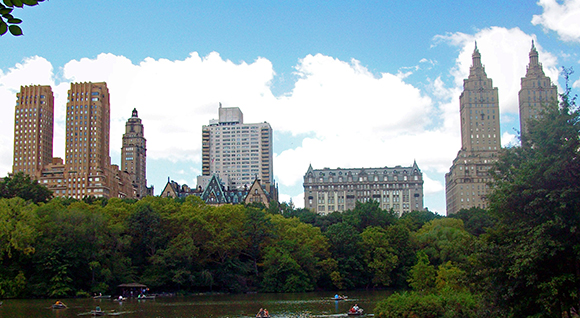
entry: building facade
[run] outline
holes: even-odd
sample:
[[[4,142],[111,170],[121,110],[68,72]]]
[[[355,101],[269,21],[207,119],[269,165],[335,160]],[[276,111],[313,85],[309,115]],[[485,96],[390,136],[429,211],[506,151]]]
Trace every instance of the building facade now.
[[[464,80],[464,89],[460,96],[461,139],[462,146],[449,171],[445,176],[446,184],[446,196],[447,216],[456,213],[460,210],[475,207],[486,208],[486,196],[490,189],[488,184],[491,180],[488,172],[497,158],[501,149],[500,132],[500,119],[498,95],[498,88],[493,86],[492,79],[488,78],[481,60],[481,56],[476,44],[472,57],[472,64],[468,78]]]
[[[141,120],[138,116],[138,112],[134,108],[131,118],[129,118],[126,124],[125,134],[123,134],[123,139],[121,153],[121,170],[129,173],[132,177],[132,182],[135,189],[137,198],[141,198],[146,196],[150,193],[147,187],[146,170],[146,140],[144,137],[144,128]]]
[[[108,197],[115,196],[111,191],[111,186],[114,181],[109,152],[110,132],[110,111],[109,92],[105,82],[97,83],[86,82],[84,83],[72,83],[68,95],[66,109],[67,113],[66,118],[65,177],[68,183],[68,189],[65,195],[80,198],[89,195]]]
[[[236,107],[223,107],[219,106],[219,119],[210,121],[209,125],[204,125],[202,129],[202,176],[198,177],[198,186],[205,187],[213,175],[217,175],[228,188],[239,188],[250,187],[257,177],[264,184],[274,184],[273,173],[273,139],[272,128],[267,122],[261,123],[247,124],[243,123],[243,115],[240,109]]]
[[[541,63],[539,63],[539,54],[532,40],[532,47],[529,54],[529,63],[526,70],[526,75],[521,80],[521,89],[519,93],[520,134],[523,142],[528,131],[528,123],[530,119],[537,119],[541,112],[542,108],[545,104],[557,101],[558,97],[557,87],[551,81],[549,77],[545,75]]]
[[[22,172],[28,174],[34,179],[39,179],[42,174],[43,167],[52,162],[53,152],[53,147],[54,99],[52,90],[50,86],[37,86],[22,86],[20,91],[17,95],[15,110],[14,139],[13,166],[13,173]]]
[[[304,177],[304,207],[317,213],[325,214],[337,211],[341,212],[354,209],[357,201],[366,202],[373,200],[379,202],[381,209],[388,210],[392,209],[400,215],[406,212],[423,209],[423,184],[422,173],[415,161],[412,167],[407,167],[361,168],[343,169],[339,168],[335,169],[326,168],[322,169],[314,169],[310,165]]]

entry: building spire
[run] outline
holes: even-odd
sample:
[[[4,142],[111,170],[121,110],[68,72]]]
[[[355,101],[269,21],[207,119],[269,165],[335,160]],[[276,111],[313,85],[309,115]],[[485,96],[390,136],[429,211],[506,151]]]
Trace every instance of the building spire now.
[[[529,54],[530,62],[530,66],[534,66],[539,64],[539,55],[534,43],[534,40],[532,40],[532,46]]]
[[[138,113],[135,107],[132,112],[132,117],[138,117]]]
[[[474,67],[478,67],[482,66],[481,63],[481,56],[479,51],[477,47],[477,42],[475,42],[475,46],[474,51],[472,55],[472,66]]]

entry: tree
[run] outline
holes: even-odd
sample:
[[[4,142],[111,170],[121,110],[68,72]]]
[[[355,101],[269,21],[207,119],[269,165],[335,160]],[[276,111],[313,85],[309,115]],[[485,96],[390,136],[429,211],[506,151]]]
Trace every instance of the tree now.
[[[22,29],[18,26],[23,20],[16,18],[11,14],[15,8],[13,7],[22,8],[25,6],[35,6],[44,1],[45,0],[3,0],[0,4],[0,36],[4,35],[9,30],[13,36],[20,36],[23,34]]]
[[[422,251],[417,252],[417,262],[411,269],[409,279],[408,277],[409,284],[413,289],[414,291],[421,292],[427,292],[431,290],[435,286],[436,274],[436,270],[434,266],[430,264],[428,256]]]
[[[335,273],[331,273],[333,283],[338,289],[360,287],[364,281],[362,276],[364,273],[364,264],[362,252],[360,254],[362,238],[354,226],[342,223],[330,225],[324,233],[325,237],[329,240],[330,246],[329,248],[333,259],[337,260],[338,266]]]
[[[437,266],[448,261],[452,261],[459,265],[465,264],[469,255],[471,255],[474,241],[474,237],[467,232],[463,226],[463,221],[459,219],[447,218],[432,220],[425,224],[415,235],[419,248],[425,252],[429,256],[432,263]]]
[[[0,198],[8,198],[19,197],[25,200],[30,200],[35,203],[46,202],[52,197],[52,192],[47,188],[39,184],[37,180],[32,180],[29,175],[25,174],[22,172],[18,172],[11,177],[9,176],[4,178],[2,182],[0,182]]]
[[[329,268],[324,261],[328,259],[329,254],[328,250],[329,246],[328,240],[322,234],[319,228],[301,222],[296,218],[286,219],[280,215],[268,215],[273,226],[276,237],[270,245],[264,249],[264,269],[263,290],[271,292],[301,292],[314,290],[320,277],[325,274],[331,274],[322,272],[322,268]]]
[[[468,232],[473,235],[478,236],[485,233],[486,229],[493,226],[493,221],[487,210],[480,208],[476,207],[472,207],[468,209],[462,209],[449,217],[463,220],[465,229]]]
[[[488,301],[499,309],[502,315],[517,317],[539,316],[548,317],[562,317],[565,311],[570,318],[572,311],[580,311],[580,239],[579,231],[580,217],[580,114],[575,104],[575,97],[571,97],[568,82],[569,71],[564,70],[567,85],[559,103],[547,104],[539,119],[531,121],[528,136],[520,147],[505,149],[495,167],[493,191],[489,197],[490,212],[497,224],[483,236],[481,253],[478,258],[481,266],[479,276],[487,288]]]
[[[343,221],[344,223],[348,223],[357,228],[360,233],[367,227],[372,226],[386,227],[393,224],[397,221],[396,213],[392,210],[383,210],[381,209],[378,201],[372,200],[364,203],[357,201],[354,209],[344,212]]]
[[[26,277],[23,271],[22,260],[35,252],[36,239],[38,235],[35,227],[37,220],[34,210],[36,206],[27,202],[20,198],[13,198],[11,199],[0,199],[0,298],[7,297],[17,297],[22,295],[26,284]]]
[[[363,243],[363,253],[368,270],[372,277],[372,285],[377,286],[382,285],[386,287],[390,286],[392,282],[391,273],[397,265],[399,260],[391,243],[388,238],[388,235],[386,230],[380,227],[367,227],[361,235]]]
[[[399,218],[398,223],[403,224],[408,227],[412,231],[416,231],[422,227],[426,223],[433,220],[442,218],[442,216],[427,210],[422,210],[418,211],[414,211],[403,213],[403,215]]]

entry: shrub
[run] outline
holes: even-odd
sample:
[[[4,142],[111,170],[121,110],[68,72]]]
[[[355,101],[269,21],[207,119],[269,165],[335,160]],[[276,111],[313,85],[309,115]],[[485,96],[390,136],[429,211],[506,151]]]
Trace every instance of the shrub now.
[[[375,315],[379,318],[463,318],[479,317],[480,302],[477,297],[468,292],[453,292],[446,294],[428,294],[426,295],[416,292],[395,293],[385,300],[377,304],[375,311]]]

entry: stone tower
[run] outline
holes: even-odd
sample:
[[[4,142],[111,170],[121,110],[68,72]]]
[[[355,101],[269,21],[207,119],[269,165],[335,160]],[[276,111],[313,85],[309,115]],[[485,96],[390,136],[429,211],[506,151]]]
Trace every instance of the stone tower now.
[[[123,139],[121,153],[121,171],[127,171],[132,177],[133,186],[135,190],[137,198],[141,198],[147,195],[146,164],[146,140],[144,137],[144,128],[141,120],[138,116],[138,112],[134,108],[131,118],[129,118],[126,124],[125,134],[123,135]]]
[[[492,79],[488,78],[481,60],[481,56],[476,43],[472,58],[472,64],[468,78],[464,80],[464,90],[460,97],[461,134],[462,146],[448,173],[446,175],[446,193],[447,215],[455,214],[461,209],[467,209],[473,207],[486,208],[486,198],[489,188],[487,184],[490,180],[488,171],[496,160],[501,147],[500,136],[500,118],[497,86],[493,87]]]
[[[519,93],[520,132],[522,141],[525,140],[528,129],[528,121],[531,119],[537,119],[540,114],[543,105],[548,103],[557,101],[558,94],[556,85],[551,82],[550,78],[545,75],[541,63],[539,63],[539,54],[532,40],[532,47],[529,54],[529,63],[526,70],[526,75],[521,80],[521,89]]]

